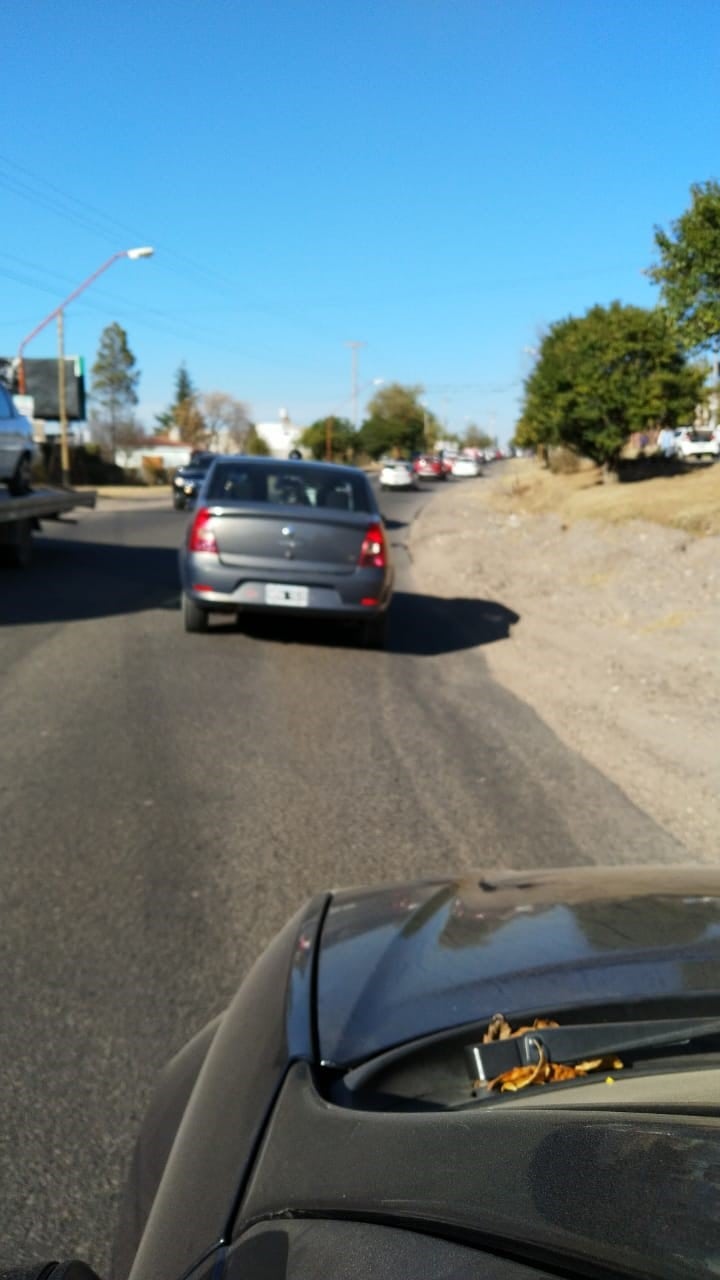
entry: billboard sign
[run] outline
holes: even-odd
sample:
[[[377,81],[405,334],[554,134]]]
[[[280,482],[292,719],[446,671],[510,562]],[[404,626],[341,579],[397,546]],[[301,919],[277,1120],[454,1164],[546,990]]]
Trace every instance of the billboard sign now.
[[[34,417],[40,419],[59,420],[58,359],[30,359],[25,357],[23,361],[27,396],[34,400]],[[86,401],[84,367],[84,359],[79,356],[65,357],[65,397],[67,418],[71,421],[84,421],[86,417]],[[19,393],[17,358],[0,356],[0,381],[15,395]]]

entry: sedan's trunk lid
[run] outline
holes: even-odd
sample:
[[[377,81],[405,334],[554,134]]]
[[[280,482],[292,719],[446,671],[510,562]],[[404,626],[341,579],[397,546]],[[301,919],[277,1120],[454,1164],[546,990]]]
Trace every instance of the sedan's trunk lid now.
[[[225,505],[221,511],[213,512],[212,527],[222,564],[236,568],[275,572],[281,569],[302,570],[308,569],[315,573],[352,573],[357,566],[364,537],[373,519],[368,513],[337,511],[330,517],[326,510],[319,519],[310,508],[300,509],[290,506],[269,512],[228,509]]]

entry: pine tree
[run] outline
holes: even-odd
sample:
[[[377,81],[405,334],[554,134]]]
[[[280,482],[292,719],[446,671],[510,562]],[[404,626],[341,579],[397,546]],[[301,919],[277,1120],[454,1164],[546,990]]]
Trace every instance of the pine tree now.
[[[133,409],[138,401],[136,390],[141,375],[136,366],[136,359],[129,347],[127,333],[116,321],[102,330],[96,359],[91,370],[91,393],[99,408],[96,418],[107,431],[111,448],[114,454],[119,429],[127,426],[133,422]]]

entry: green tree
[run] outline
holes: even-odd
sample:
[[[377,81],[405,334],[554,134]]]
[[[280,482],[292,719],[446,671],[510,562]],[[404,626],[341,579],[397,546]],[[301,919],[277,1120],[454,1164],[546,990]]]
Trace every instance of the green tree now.
[[[166,411],[156,416],[156,421],[167,431],[177,431],[181,440],[196,447],[204,443],[207,436],[207,427],[200,407],[198,394],[186,366],[183,361],[176,372],[175,379],[175,393],[173,401]]]
[[[330,415],[314,422],[304,430],[300,438],[300,444],[310,451],[314,459],[322,459],[326,458],[327,433],[329,423],[332,454],[333,458],[347,459],[354,447],[357,438],[352,424],[348,419]]]
[[[263,456],[270,456],[271,452],[270,448],[267,442],[257,431],[254,425],[250,425],[244,448],[245,452],[250,455]]]
[[[493,438],[487,433],[471,422],[467,428],[460,442],[462,447],[476,449],[488,449],[494,446]]]
[[[141,375],[136,366],[136,359],[129,347],[127,333],[116,321],[104,328],[101,334],[96,359],[91,370],[91,393],[97,407],[92,419],[106,436],[113,455],[116,447],[119,431],[134,424],[133,410],[138,400],[136,389]]]
[[[177,429],[181,440],[197,448],[207,442],[207,427],[202,413],[197,403],[197,399],[194,397],[185,399],[175,406],[173,417],[173,424]]]
[[[420,399],[423,393],[423,386],[392,383],[379,389],[368,404],[368,415],[357,435],[357,446],[373,458],[394,450],[409,453],[432,447],[438,434],[440,425],[435,415],[424,407]]]
[[[691,351],[720,346],[720,184],[714,180],[691,186],[691,204],[682,216],[671,223],[671,233],[655,227],[655,241],[659,254],[659,261],[648,269],[646,274],[660,287],[662,301],[675,322],[685,346]]]
[[[184,362],[182,362],[177,371],[175,377],[175,404],[183,403],[184,401],[196,398],[197,392],[190,375]]]
[[[526,381],[523,410],[514,437],[520,447],[563,445],[610,468],[615,466],[621,451],[632,432],[663,425],[672,426],[692,415],[695,406],[702,397],[705,368],[688,363],[671,318],[660,309],[648,310],[615,302],[608,307],[595,306],[582,317],[565,319],[554,324],[543,337],[536,365]]]

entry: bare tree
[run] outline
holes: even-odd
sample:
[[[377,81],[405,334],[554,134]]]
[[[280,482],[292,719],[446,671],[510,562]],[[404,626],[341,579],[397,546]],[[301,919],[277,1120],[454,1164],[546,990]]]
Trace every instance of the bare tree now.
[[[248,406],[227,393],[220,391],[213,391],[203,394],[201,402],[202,414],[205,422],[208,447],[219,452],[243,451],[247,448],[252,428],[249,416]]]

